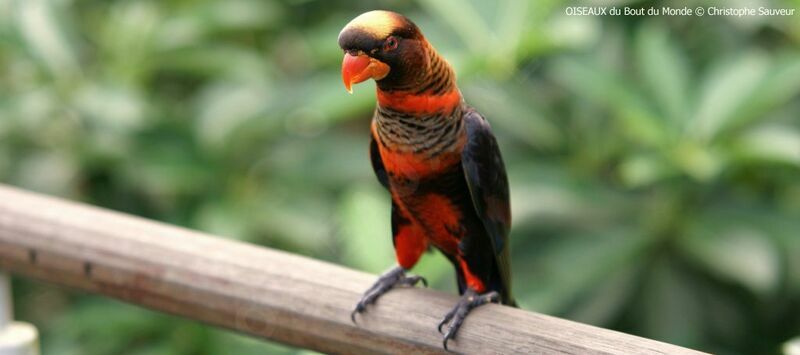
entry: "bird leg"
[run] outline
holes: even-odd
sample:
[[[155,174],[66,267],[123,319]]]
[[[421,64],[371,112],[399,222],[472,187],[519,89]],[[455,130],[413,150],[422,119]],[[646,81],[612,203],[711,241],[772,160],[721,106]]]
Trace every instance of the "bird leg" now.
[[[498,303],[500,299],[499,294],[495,291],[478,294],[473,288],[467,288],[457,304],[452,310],[448,312],[440,322],[438,326],[439,333],[442,333],[442,327],[448,323],[448,331],[444,333],[443,344],[445,350],[448,350],[447,344],[449,340],[455,338],[456,334],[462,325],[466,317],[472,309],[487,303]]]
[[[356,314],[363,313],[368,305],[373,303],[382,295],[397,285],[406,286],[414,286],[421,281],[426,288],[427,286],[427,280],[421,276],[413,275],[409,276],[405,274],[405,269],[400,266],[396,266],[381,275],[377,281],[365,292],[360,300],[351,314],[351,320],[355,323]]]

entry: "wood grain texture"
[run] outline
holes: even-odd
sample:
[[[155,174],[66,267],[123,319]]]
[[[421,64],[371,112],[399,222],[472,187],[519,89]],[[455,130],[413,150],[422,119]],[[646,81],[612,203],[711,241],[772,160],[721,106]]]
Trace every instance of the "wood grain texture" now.
[[[352,325],[349,314],[360,295],[376,279],[374,275],[284,252],[255,246],[94,207],[35,194],[0,185],[0,268],[21,275],[93,293],[98,293],[146,307],[296,346],[332,353],[442,353],[441,336],[436,330],[437,321],[456,303],[456,296],[431,290],[403,288],[388,293]],[[451,348],[456,352],[489,354],[515,353],[620,354],[700,354],[695,351],[668,344],[544,315],[498,305],[488,305],[475,310],[468,318]]]

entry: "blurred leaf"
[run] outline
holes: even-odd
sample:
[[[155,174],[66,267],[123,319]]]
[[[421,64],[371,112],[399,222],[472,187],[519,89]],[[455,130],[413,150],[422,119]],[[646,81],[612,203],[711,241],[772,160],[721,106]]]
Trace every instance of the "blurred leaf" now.
[[[702,333],[703,316],[702,307],[694,288],[684,273],[668,261],[662,259],[655,261],[654,268],[649,274],[641,300],[644,307],[640,313],[643,318],[643,333],[651,338],[675,344],[682,344],[689,346],[696,344]]]
[[[113,8],[110,18],[104,23],[104,27],[99,31],[100,39],[100,49],[104,50],[102,54],[107,62],[105,74],[129,85],[136,85],[145,79],[143,75],[149,71],[150,60],[154,57],[153,43],[157,35],[156,31],[158,25],[162,20],[163,15],[155,2],[145,1],[125,2]]]
[[[751,226],[732,224],[734,225],[719,225],[709,228],[702,228],[682,239],[682,244],[695,261],[707,267],[712,272],[720,276],[737,282],[755,292],[762,295],[770,294],[775,291],[779,283],[780,267],[778,263],[779,258],[775,247],[762,229],[758,230]]]
[[[676,128],[681,126],[683,122],[687,120],[687,108],[691,106],[688,99],[689,93],[689,70],[685,55],[680,52],[664,26],[657,22],[653,21],[642,26],[637,35],[636,43],[638,66],[649,91],[653,93],[656,101],[664,114],[663,119],[672,121],[671,126]]]
[[[476,7],[475,3],[470,1],[441,0],[437,1],[433,0],[419,0],[420,4],[431,12],[436,14],[451,25],[455,32],[461,35],[464,43],[470,47],[473,52],[480,52],[493,47],[491,40],[492,29],[488,25],[485,19]]]
[[[70,194],[70,184],[74,182],[75,176],[77,173],[75,163],[58,152],[41,152],[43,153],[33,154],[25,158],[16,172],[16,177],[15,182],[21,187],[50,194],[63,196]]]
[[[747,102],[749,97],[757,92],[758,86],[769,70],[769,60],[761,53],[753,52],[740,55],[732,60],[716,63],[707,76],[701,91],[697,110],[690,125],[689,134],[705,142],[711,141],[723,127],[732,121],[737,111],[743,109],[742,104]]]
[[[787,341],[787,342],[783,344],[782,350],[784,354],[785,355],[795,355],[800,354],[800,336],[794,338]]]
[[[147,108],[147,104],[139,93],[128,88],[111,85],[90,85],[81,88],[75,95],[75,106],[90,125],[97,126],[107,131],[130,131],[140,129],[143,125]]]
[[[716,150],[706,147],[694,142],[688,140],[680,143],[670,151],[670,157],[675,164],[680,167],[683,171],[696,180],[704,182],[708,181],[715,177],[721,170],[725,162]]]
[[[158,62],[153,64],[158,66],[157,69],[167,71],[176,75],[190,75],[204,78],[208,77],[220,80],[235,80],[242,83],[251,84],[256,83],[260,80],[266,80],[268,75],[272,75],[272,67],[254,51],[237,46],[211,43],[200,48],[184,48],[172,50],[161,54]]]
[[[208,354],[226,354],[249,355],[272,354],[315,354],[315,352],[307,350],[296,350],[282,344],[264,342],[263,340],[256,338],[239,334],[226,330],[215,329],[213,332],[217,341],[211,342]]]
[[[57,321],[59,332],[55,333],[52,339],[52,344],[44,343],[45,350],[52,346],[61,353],[71,354],[101,354],[118,353],[135,346],[135,341],[154,337],[160,333],[169,331],[169,326],[164,321],[166,316],[149,311],[142,311],[131,306],[116,302],[97,298],[94,302],[81,305],[77,305]],[[107,321],[114,318],[114,322]]]
[[[740,126],[755,121],[762,121],[769,117],[768,112],[788,103],[797,98],[800,93],[800,54],[792,53],[777,57],[771,61],[769,70],[760,81],[755,84],[759,85],[753,91],[752,95],[748,96],[745,101],[740,103],[740,107],[735,111],[728,126]]]
[[[740,138],[736,145],[738,149],[739,155],[745,159],[750,159],[769,162],[777,162],[794,165],[800,167],[800,130],[787,126],[774,124],[760,127],[745,133]]]
[[[56,77],[65,77],[78,74],[79,70],[78,59],[74,49],[75,45],[67,36],[68,29],[63,23],[63,17],[59,19],[59,15],[64,16],[64,12],[50,0],[30,0],[20,1],[14,1],[17,25],[21,34],[25,38],[25,43],[37,60],[41,62]]]
[[[468,102],[480,111],[484,108],[492,110],[494,116],[486,118],[494,125],[510,133],[516,138],[538,148],[555,148],[562,140],[560,133],[556,127],[530,104],[534,98],[529,89],[516,84],[507,82],[502,85],[494,85],[488,82],[478,82],[465,87],[465,97]]]
[[[340,239],[343,244],[343,259],[345,263],[359,269],[375,273],[381,273],[394,264],[394,253],[392,245],[392,237],[390,225],[390,215],[391,207],[387,193],[382,193],[376,186],[371,188],[355,188],[347,193],[343,199],[340,209]]]
[[[629,139],[654,147],[660,146],[665,140],[667,131],[663,122],[658,119],[644,99],[617,74],[599,65],[585,61],[568,59],[562,61],[556,65],[555,71],[558,77],[571,90],[583,98],[605,106],[611,111],[615,119]]]
[[[229,238],[243,240],[248,240],[247,221],[247,210],[238,206],[221,203],[209,203],[199,209],[195,217],[197,228],[206,232]]]
[[[529,270],[525,276],[536,282],[518,283],[517,289],[523,296],[518,296],[521,303],[527,308],[546,313],[562,312],[579,297],[604,284],[608,277],[628,265],[639,257],[643,247],[647,244],[647,239],[621,230],[614,233],[576,236],[563,240],[548,250],[543,259],[522,270]]]
[[[269,26],[278,26],[283,16],[283,10],[277,2],[252,0],[230,0],[223,2],[207,2],[204,7],[200,7],[198,12],[201,16],[207,26],[220,30],[230,31],[235,30],[244,30]]]
[[[374,83],[365,83],[354,89],[355,93],[351,95],[343,88],[339,74],[327,73],[307,79],[293,87],[291,91],[286,90],[284,99],[294,107],[301,107],[305,110],[314,110],[320,117],[320,122],[331,123],[360,118],[369,117],[374,108],[375,98]]]
[[[674,173],[665,162],[658,157],[650,155],[641,154],[629,158],[622,162],[620,169],[621,176],[626,185],[632,187],[638,187],[648,185],[668,176]]]
[[[290,198],[283,196],[264,196],[262,204],[258,205],[253,202],[259,208],[251,210],[249,214],[251,224],[259,226],[267,238],[267,245],[290,250],[302,250],[308,253],[330,255],[334,247],[334,242],[330,237],[335,230],[330,221],[334,221],[335,215],[331,210],[332,206],[319,203],[318,197],[313,195],[297,195]]]
[[[636,286],[636,275],[638,271],[637,264],[631,264],[626,268],[618,270],[610,274],[607,280],[585,294],[583,299],[579,301],[577,305],[567,312],[567,317],[572,320],[589,324],[602,326],[606,325],[616,317],[620,310],[628,305],[629,300],[632,296]]]
[[[601,32],[600,28],[601,24],[596,18],[590,17],[579,17],[563,15],[564,16],[555,16],[555,18],[549,19],[550,23],[541,30],[545,31],[547,40],[554,46],[558,48],[584,48],[593,43],[596,43]],[[522,45],[532,46],[537,42],[529,43],[522,43]],[[544,2],[537,2],[538,5]]]
[[[441,1],[419,0],[420,5],[432,15],[449,25],[451,34],[459,37],[469,51],[468,58],[470,62],[468,68],[480,68],[481,73],[489,73],[500,78],[512,78],[518,65],[528,56],[534,56],[556,45],[569,45],[581,40],[581,34],[574,31],[565,35],[550,30],[550,24],[547,19],[551,13],[558,8],[557,2],[545,1],[534,2],[517,0],[506,0],[490,3],[475,1]],[[429,30],[436,24],[423,22],[426,36],[430,35],[439,40],[440,34]],[[449,54],[450,61],[459,68],[458,57]],[[570,26],[579,31],[586,26]],[[467,75],[471,75],[471,70],[467,69]],[[447,43],[451,41],[438,41]]]
[[[800,297],[800,239],[797,235],[797,230],[800,229],[800,213],[790,213],[786,214],[772,213],[764,222],[769,223],[772,233],[776,238],[778,242],[777,247],[783,254],[785,273],[786,286],[793,299]]]
[[[243,123],[254,118],[261,118],[262,112],[266,111],[274,101],[274,96],[269,88],[260,83],[247,84],[237,83],[218,83],[207,88],[198,98],[196,102],[196,115],[198,122],[197,127],[199,139],[210,148],[218,148],[231,139],[231,133]]]
[[[538,186],[520,186],[515,188],[511,198],[512,214],[522,220],[537,221],[546,221],[561,220],[568,221],[584,213],[588,208],[583,200],[572,191],[562,186],[551,186],[546,184],[542,184]]]

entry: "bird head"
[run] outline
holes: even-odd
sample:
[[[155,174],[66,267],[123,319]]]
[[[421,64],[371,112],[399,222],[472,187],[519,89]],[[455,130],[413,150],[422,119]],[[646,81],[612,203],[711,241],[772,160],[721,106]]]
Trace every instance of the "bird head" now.
[[[348,23],[339,34],[338,40],[339,46],[345,51],[342,66],[342,77],[346,90],[352,94],[352,85],[370,79],[374,79],[380,87],[388,89],[404,87],[414,83],[423,72],[426,64],[427,42],[416,25],[404,16],[394,12],[375,10],[360,15]]]

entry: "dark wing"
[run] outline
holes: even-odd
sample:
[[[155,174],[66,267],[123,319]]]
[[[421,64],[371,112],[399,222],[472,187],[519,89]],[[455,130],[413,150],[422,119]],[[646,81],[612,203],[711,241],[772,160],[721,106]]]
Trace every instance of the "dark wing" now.
[[[384,187],[389,188],[388,181],[388,176],[382,161],[377,143],[374,136],[370,134],[370,158],[373,169],[376,176],[379,181]]]
[[[474,207],[484,226],[492,242],[499,272],[505,288],[509,294],[503,296],[509,303],[513,303],[511,295],[510,260],[509,256],[508,237],[511,222],[508,181],[503,161],[495,138],[491,131],[489,123],[478,113],[473,110],[468,110],[463,117],[467,136],[466,145],[462,153],[462,164]]]

